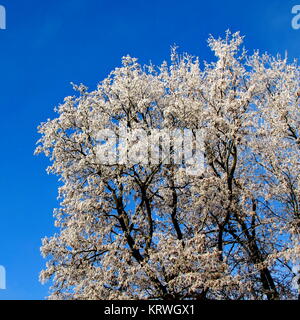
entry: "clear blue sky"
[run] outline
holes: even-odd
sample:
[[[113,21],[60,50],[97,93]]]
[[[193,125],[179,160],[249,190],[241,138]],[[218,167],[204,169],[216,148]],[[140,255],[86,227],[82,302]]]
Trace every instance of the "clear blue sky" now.
[[[42,237],[52,235],[55,231],[53,225],[52,210],[57,204],[57,186],[56,177],[47,175],[45,171],[48,161],[43,157],[34,157],[33,153],[38,135],[35,129],[41,121],[53,116],[53,107],[61,102],[66,95],[72,94],[70,82],[83,83],[94,89],[98,81],[102,80],[113,68],[120,65],[120,58],[127,54],[138,57],[140,62],[145,63],[151,62],[158,64],[169,57],[170,46],[176,43],[182,51],[186,51],[203,59],[211,59],[206,42],[209,34],[222,35],[226,29],[239,30],[246,36],[245,43],[250,52],[255,48],[275,54],[279,52],[283,54],[287,50],[290,58],[300,58],[300,30],[291,29],[291,8],[298,2],[289,0],[213,1],[187,0],[182,1],[156,0],[140,1],[98,0],[0,0],[0,5],[6,6],[7,16],[7,30],[0,30],[0,68],[1,152],[0,165],[1,169],[0,190],[1,203],[0,212],[0,265],[5,266],[7,273],[7,290],[0,290],[0,299],[44,299],[49,288],[39,283],[38,276],[45,263],[39,252]]]

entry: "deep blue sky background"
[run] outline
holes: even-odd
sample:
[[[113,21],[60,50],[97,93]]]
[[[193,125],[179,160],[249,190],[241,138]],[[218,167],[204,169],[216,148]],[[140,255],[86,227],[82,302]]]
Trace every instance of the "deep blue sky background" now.
[[[180,51],[186,51],[208,61],[211,57],[206,41],[210,33],[216,36],[223,35],[225,30],[239,31],[246,36],[245,44],[251,53],[254,48],[274,54],[278,52],[282,54],[287,50],[290,58],[300,58],[300,30],[291,29],[291,8],[300,1],[276,0],[262,0],[243,1],[239,0],[215,1],[186,0],[182,1],[158,0],[139,1],[101,0],[0,0],[0,4],[5,6],[7,11],[7,30],[0,30],[0,78],[1,152],[0,165],[1,169],[0,188],[1,205],[0,210],[0,265],[5,266],[7,273],[7,290],[0,290],[0,299],[43,299],[47,296],[48,286],[39,284],[38,276],[45,263],[39,252],[42,237],[52,235],[55,231],[53,225],[52,210],[57,204],[57,186],[56,177],[47,175],[44,171],[49,162],[42,156],[34,158],[33,153],[38,136],[36,129],[39,123],[54,115],[53,108],[61,102],[65,96],[73,94],[70,82],[86,84],[92,89],[114,68],[120,65],[121,56],[128,54],[138,57],[140,62],[145,63],[151,62],[158,64],[169,57],[170,47],[175,43],[180,47]]]

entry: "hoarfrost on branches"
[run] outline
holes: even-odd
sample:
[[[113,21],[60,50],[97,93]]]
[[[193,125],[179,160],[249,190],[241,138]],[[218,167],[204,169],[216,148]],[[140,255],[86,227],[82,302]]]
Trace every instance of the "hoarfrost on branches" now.
[[[59,190],[61,205],[55,212],[56,222],[59,232],[50,238],[43,239],[42,253],[48,260],[46,269],[41,273],[41,281],[53,280],[51,299],[292,299],[298,296],[299,263],[300,197],[299,151],[300,143],[299,68],[295,62],[288,63],[287,58],[275,57],[255,52],[251,56],[241,47],[243,40],[239,33],[232,34],[228,31],[224,39],[210,37],[208,42],[217,59],[211,63],[204,63],[203,69],[198,59],[187,54],[179,55],[173,48],[170,65],[166,62],[159,66],[141,66],[136,59],[129,56],[123,58],[121,67],[116,69],[91,92],[83,85],[73,87],[79,94],[67,98],[57,109],[57,117],[42,124],[38,129],[42,135],[35,153],[45,153],[53,162],[47,171],[59,175],[62,185]],[[97,154],[99,146],[97,136],[98,130],[109,129],[118,136],[121,123],[131,129],[141,129],[148,133],[158,129],[171,130],[203,130],[205,169],[199,176],[186,175],[182,164],[159,162],[139,163],[101,163]],[[176,152],[171,144],[171,154]]]

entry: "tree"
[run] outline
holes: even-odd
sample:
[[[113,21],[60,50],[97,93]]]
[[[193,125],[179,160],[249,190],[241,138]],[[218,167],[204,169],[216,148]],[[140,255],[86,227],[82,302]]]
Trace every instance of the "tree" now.
[[[296,62],[288,63],[287,58],[274,57],[256,52],[249,56],[241,46],[243,39],[238,33],[232,34],[228,31],[224,39],[209,38],[208,42],[217,60],[201,66],[198,59],[186,54],[180,55],[172,48],[170,66],[165,62],[160,66],[141,66],[136,59],[129,56],[123,58],[121,67],[116,69],[91,92],[83,85],[73,86],[79,94],[67,98],[56,110],[59,116],[42,124],[38,129],[42,135],[35,153],[45,153],[53,162],[47,171],[59,175],[62,185],[59,190],[62,205],[54,212],[59,233],[52,237],[43,239],[42,254],[49,258],[46,269],[41,274],[41,281],[54,280],[50,299],[295,299],[299,291],[297,269],[300,252],[299,240],[300,220],[299,156],[300,138],[299,85],[300,73]],[[197,174],[187,173],[188,160],[174,161],[180,143],[176,145],[176,136],[171,134],[169,146],[160,130],[175,133],[185,129],[192,133],[192,154],[195,154],[196,132],[202,131],[203,170]],[[125,152],[120,127],[132,132],[145,132],[127,141]],[[153,157],[146,141],[150,136],[158,142],[159,157]],[[138,161],[120,161],[121,157],[129,154]],[[99,161],[106,155],[110,155],[107,161]],[[169,153],[172,160],[165,160]]]

